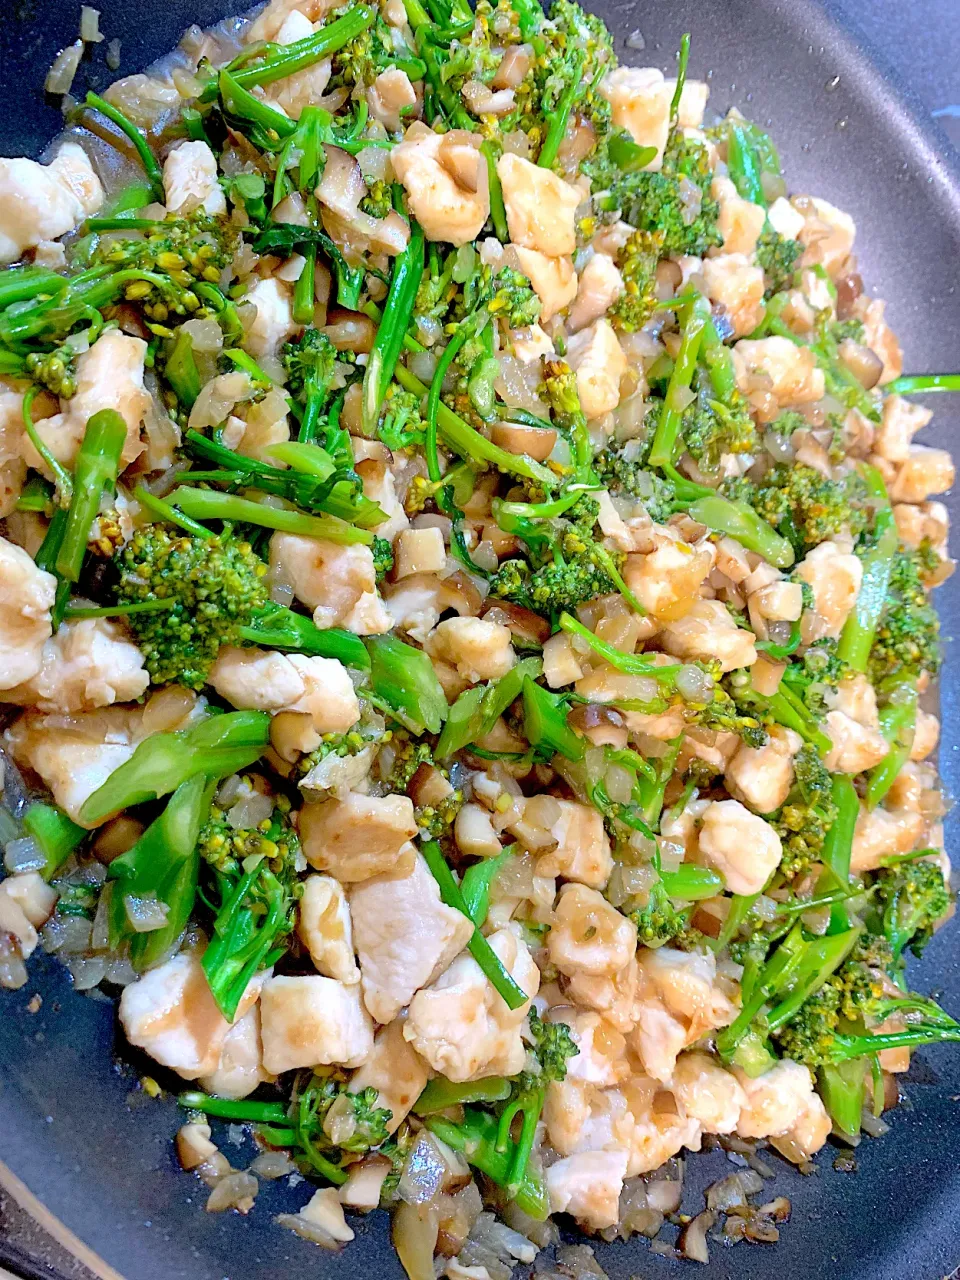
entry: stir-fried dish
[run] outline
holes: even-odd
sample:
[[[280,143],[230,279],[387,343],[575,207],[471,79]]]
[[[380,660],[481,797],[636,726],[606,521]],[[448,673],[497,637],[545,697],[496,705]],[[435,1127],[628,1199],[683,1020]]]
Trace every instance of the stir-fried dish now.
[[[212,1187],[207,1208],[251,1211],[262,1178],[310,1179],[278,1221],[328,1249],[352,1240],[351,1215],[389,1206],[398,1253],[411,1280],[500,1280],[558,1238],[555,1213],[608,1240],[680,1227],[653,1246],[705,1261],[708,1235],[773,1241],[790,1203],[764,1199],[766,1145],[804,1169],[831,1134],[849,1148],[881,1131],[914,1047],[960,1039],[959,1022],[911,986],[906,966],[952,909],[929,693],[941,659],[931,589],[947,577],[949,454],[913,441],[932,415],[906,397],[957,378],[903,378],[899,344],[857,273],[853,218],[818,196],[788,195],[773,141],[739,113],[707,114],[708,84],[688,76],[685,37],[676,75],[618,65],[609,31],[574,2],[401,0],[331,10],[324,0],[272,0],[259,16],[211,35],[192,30],[165,72],[123,80],[77,104],[49,163],[0,159],[0,697],[6,707],[0,983],[22,989],[37,944],[66,961],[78,989],[115,993],[126,1039],[145,1054],[144,1089],[182,1092],[178,1155]],[[682,1152],[721,1146],[742,1166],[711,1189],[704,1213],[680,1216]],[[237,1169],[214,1140],[220,1120],[250,1126],[259,1154]],[[555,1265],[586,1275],[582,1244]]]

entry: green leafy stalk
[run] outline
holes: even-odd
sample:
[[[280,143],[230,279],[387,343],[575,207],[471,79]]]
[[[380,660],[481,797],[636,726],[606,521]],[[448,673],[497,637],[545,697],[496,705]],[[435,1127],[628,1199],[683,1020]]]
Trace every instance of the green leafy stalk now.
[[[926,394],[934,392],[953,392],[960,391],[960,374],[956,373],[943,374],[905,375],[896,379],[886,386],[885,391],[889,394],[905,395],[916,394]]]
[[[550,756],[557,752],[572,761],[582,760],[588,743],[568,726],[569,701],[564,695],[555,693],[538,685],[527,676],[523,682],[522,691],[524,715],[524,733],[531,745]]]
[[[187,1091],[178,1096],[178,1105],[185,1109],[224,1119],[241,1122],[272,1124],[286,1124],[289,1120],[287,1107],[283,1104],[245,1100],[233,1100],[196,1091]]]
[[[675,122],[678,117],[679,109],[687,74],[691,41],[691,34],[687,32],[682,35],[678,63],[678,67],[675,90],[672,99],[670,109],[670,121]]]
[[[512,1082],[504,1077],[490,1077],[464,1083],[454,1083],[441,1076],[430,1081],[419,1096],[413,1108],[415,1114],[426,1117],[447,1110],[452,1107],[473,1103],[489,1104],[506,1100],[512,1092]]]
[[[127,137],[134,147],[139,157],[150,184],[152,199],[159,203],[164,203],[165,197],[161,168],[143,132],[138,128],[120,111],[96,93],[88,92],[83,106],[95,110],[112,122]]]
[[[855,607],[847,619],[840,636],[837,653],[854,671],[865,672],[887,596],[894,561],[899,545],[899,536],[883,478],[877,468],[869,464],[862,464],[861,471],[870,496],[879,503],[875,516],[873,544],[862,557],[863,576]]]
[[[503,866],[514,856],[516,846],[510,845],[498,855],[483,860],[466,869],[461,880],[461,889],[468,914],[478,928],[482,928],[487,916],[489,907],[489,896],[492,885]]]
[[[58,575],[72,584],[78,581],[92,524],[98,513],[101,499],[105,491],[112,491],[119,473],[121,453],[126,440],[127,428],[123,419],[115,410],[105,409],[97,412],[89,419],[75,464],[73,493],[56,565]]]
[[[469,1163],[499,1185],[508,1187],[511,1174],[512,1152],[500,1150],[498,1145],[499,1129],[497,1120],[489,1113],[476,1108],[466,1108],[463,1123],[457,1124],[437,1116],[426,1117],[426,1127],[448,1145],[463,1153]],[[537,1221],[545,1221],[549,1212],[545,1186],[542,1179],[534,1176],[528,1168],[520,1187],[513,1193],[512,1198],[523,1212]]]
[[[503,244],[508,243],[510,238],[502,189],[496,167],[500,152],[499,144],[488,138],[481,145],[480,149],[486,163],[490,204],[490,214],[495,236]]]
[[[660,665],[654,664],[641,655],[629,654],[602,640],[569,613],[561,613],[559,620],[560,628],[584,641],[601,657],[617,669],[626,674],[653,678],[663,685],[674,685],[680,664]]]
[[[41,389],[35,385],[28,389],[23,399],[21,411],[25,430],[32,445],[53,477],[58,490],[61,502],[67,503],[71,501],[73,490],[73,480],[70,474],[55,457],[39,435],[32,417],[32,403]]]
[[[831,797],[836,809],[836,817],[824,840],[820,858],[842,887],[849,886],[853,838],[859,811],[859,798],[851,778],[844,774],[834,774],[832,780]],[[832,907],[828,932],[835,934],[844,932],[849,926],[849,917],[844,903],[840,902]]]
[[[447,700],[428,655],[390,634],[367,637],[366,645],[370,660],[370,687],[373,693],[417,733],[438,733],[448,713]]]
[[[916,681],[908,676],[896,681],[887,694],[887,700],[879,713],[880,729],[890,748],[886,757],[869,771],[865,798],[868,808],[875,808],[886,796],[904,765],[909,760],[915,734],[918,698]]]
[[[765,560],[781,569],[790,567],[794,562],[795,556],[793,548],[788,540],[780,535],[746,503],[714,496],[700,498],[687,507],[687,512],[693,520],[704,525],[713,532],[731,536],[747,549],[761,555]]]
[[[486,938],[476,926],[467,947],[485,975],[511,1010],[516,1010],[528,1002],[528,997],[506,969]],[[423,841],[421,845],[421,851],[431,872],[439,886],[441,897],[445,904],[459,911],[469,919],[470,915],[460,887],[444,857],[440,845],[435,841]]]
[[[271,606],[255,617],[250,625],[239,628],[239,636],[249,643],[267,648],[337,659],[346,665],[362,670],[370,670],[370,658],[362,639],[353,633],[338,628],[320,629],[307,617],[282,606]]]
[[[227,776],[254,763],[268,746],[270,718],[265,712],[239,711],[211,716],[188,729],[154,734],[142,741],[127,761],[112,773],[102,785],[87,798],[80,810],[81,821],[92,826],[131,806],[167,795],[199,772],[213,779]]]
[[[698,294],[681,306],[681,342],[669,381],[663,408],[652,443],[649,462],[652,467],[662,467],[674,462],[684,409],[697,363],[707,318],[710,313],[709,306],[703,296]]]
[[[536,680],[542,670],[542,661],[537,657],[521,659],[501,680],[482,685],[477,685],[463,692],[450,709],[435,751],[436,758],[440,760],[448,758],[490,732],[503,712],[520,696],[525,678]]]
[[[389,291],[364,375],[362,391],[362,423],[367,436],[375,434],[387,389],[391,382],[404,344],[404,338],[413,318],[414,306],[424,270],[424,235],[420,225],[411,219],[410,239],[404,251],[395,258]]]
[[[224,1017],[232,1021],[250,982],[259,971],[269,966],[282,952],[282,948],[275,954],[278,941],[292,929],[293,898],[288,888],[271,869],[267,860],[262,860],[241,875],[234,885],[226,891],[214,921],[212,938],[203,955],[202,964],[211,992]]]
[[[369,531],[355,527],[332,515],[317,516],[294,510],[273,507],[235,494],[206,489],[195,489],[181,485],[169,495],[170,503],[178,508],[188,517],[199,521],[214,519],[230,522],[247,523],[271,529],[325,540],[342,545],[361,543],[371,545],[375,537]]]
[[[57,807],[37,801],[28,807],[22,818],[22,825],[45,858],[45,865],[39,872],[47,882],[88,834],[87,830],[75,823]]]
[[[375,11],[367,5],[360,4],[352,7],[342,16],[326,24],[314,34],[285,46],[267,45],[263,61],[232,72],[234,82],[246,89],[275,82],[316,64],[343,48],[370,27],[375,19]]]

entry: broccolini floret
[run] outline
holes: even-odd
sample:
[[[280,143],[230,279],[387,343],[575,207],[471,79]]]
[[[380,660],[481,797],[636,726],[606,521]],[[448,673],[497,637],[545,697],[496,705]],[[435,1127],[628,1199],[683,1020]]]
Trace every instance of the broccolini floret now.
[[[739,455],[758,452],[760,441],[753,418],[741,397],[735,394],[735,400],[729,407],[714,397],[708,384],[701,387],[696,398],[682,414],[681,433],[686,450],[704,472],[714,472],[720,467],[723,454]]]
[[[935,675],[942,661],[939,620],[924,588],[924,574],[929,568],[928,549],[922,547],[916,550],[901,545],[893,562],[887,597],[870,654],[868,674],[875,685],[886,678],[898,674],[918,674],[923,670]]]
[[[785,802],[771,820],[771,824],[781,839],[783,850],[781,869],[787,877],[792,878],[806,871],[819,859],[826,835],[836,818],[837,810],[831,795],[831,777],[814,746],[804,743],[794,760],[794,784]]]
[[[656,305],[656,267],[662,252],[663,237],[659,232],[637,231],[632,233],[618,256],[618,264],[624,283],[624,291],[609,310],[609,317],[614,326],[626,332],[634,332],[642,328],[652,315]]]
[[[287,374],[289,392],[303,405],[300,434],[300,440],[312,440],[316,435],[320,417],[326,409],[329,401],[337,353],[329,337],[312,326],[305,329],[300,337],[285,344],[280,354]]]
[[[154,685],[174,681],[191,688],[201,689],[221,647],[239,643],[239,628],[249,625],[255,614],[269,603],[265,582],[266,566],[246,541],[227,534],[200,538],[156,524],[138,530],[118,555],[119,581],[116,594],[119,604],[172,600],[172,606],[157,612],[129,614],[129,620]]]
[[[881,929],[890,946],[894,963],[899,963],[907,947],[916,955],[920,955],[932,937],[936,927],[950,909],[952,899],[939,864],[928,859],[917,859],[879,870],[873,884],[874,900],[881,919]]]
[[[784,237],[774,230],[769,220],[765,225],[758,239],[756,248],[757,260],[765,275],[765,296],[769,297],[789,287],[797,261],[802,252],[802,247],[798,241]]]
[[[855,537],[865,528],[866,514],[862,504],[865,494],[863,483],[856,474],[838,480],[830,479],[814,468],[800,463],[788,464],[777,464],[759,483],[742,478],[729,482],[722,489],[728,497],[747,502],[764,519],[790,541],[799,556],[820,543],[841,533],[848,533]]]

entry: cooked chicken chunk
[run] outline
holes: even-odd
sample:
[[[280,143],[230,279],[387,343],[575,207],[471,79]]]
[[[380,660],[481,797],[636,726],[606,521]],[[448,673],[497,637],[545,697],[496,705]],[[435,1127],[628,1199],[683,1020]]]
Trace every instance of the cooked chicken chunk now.
[[[359,702],[348,672],[341,662],[335,659],[248,648],[227,647],[221,650],[209,674],[208,681],[222,698],[238,709],[255,709],[275,713],[289,711],[308,714],[316,731],[321,734],[345,732],[355,724],[360,714]]]
[[[721,256],[704,260],[702,269],[707,294],[711,302],[722,306],[732,326],[735,338],[753,332],[763,317],[764,277],[762,268],[752,263],[747,253],[728,251]]]
[[[23,549],[4,538],[0,538],[0,689],[12,689],[36,676],[43,664],[45,644],[52,635],[51,612],[55,599],[57,580],[53,575],[37,568],[33,560]]]
[[[611,104],[613,125],[628,131],[635,142],[642,146],[655,146],[658,154],[647,167],[650,171],[662,168],[663,150],[667,142],[670,120],[670,107],[673,93],[660,70],[650,67],[621,67],[606,75],[601,83],[600,92]]]
[[[550,257],[537,250],[519,245],[510,248],[517,260],[519,270],[528,278],[541,303],[540,323],[544,324],[567,307],[577,295],[577,276],[569,257]]]
[[[380,875],[353,885],[349,893],[354,939],[360,963],[364,1001],[372,1016],[380,1023],[389,1023],[419,990],[443,972],[472,936],[474,926],[463,914],[441,903],[439,888],[419,853],[411,871],[405,876]]]
[[[569,1212],[581,1225],[590,1230],[597,1230],[616,1225],[619,1214],[619,1199],[627,1169],[628,1154],[621,1147],[608,1150],[587,1151],[557,1161],[545,1171],[550,1208],[552,1213]]]
[[[687,1116],[697,1120],[704,1132],[727,1134],[735,1130],[741,1112],[747,1101],[745,1092],[734,1074],[723,1067],[709,1054],[699,1051],[691,1051],[681,1055],[677,1061],[670,1086]]]
[[[261,1025],[264,1065],[274,1075],[294,1068],[336,1064],[349,1068],[357,1068],[369,1057],[373,1046],[373,1025],[361,1001],[359,986],[344,984],[321,975],[271,977],[264,984],[261,996]]]
[[[149,676],[143,665],[143,655],[118,623],[106,618],[65,621],[55,635],[46,640],[42,648],[40,669],[28,680],[6,691],[3,700],[49,712],[75,713],[138,699],[149,685]]]
[[[549,257],[558,257],[572,254],[576,247],[574,214],[582,199],[580,192],[551,171],[513,154],[508,153],[501,156],[497,163],[497,172],[502,187],[510,239],[513,244],[536,250]]]
[[[741,1112],[737,1126],[738,1136],[745,1138],[756,1138],[785,1133],[797,1123],[814,1088],[814,1083],[808,1068],[789,1059],[783,1059],[768,1071],[757,1077],[751,1077],[737,1067],[735,1073],[746,1096],[746,1102]]]
[[[732,181],[727,177],[716,175],[712,181],[711,195],[720,205],[718,229],[723,239],[723,255],[745,255],[749,259],[756,249],[757,241],[766,221],[767,213],[763,207],[741,197]]]
[[[181,143],[168,153],[163,168],[163,180],[168,212],[187,215],[201,208],[209,215],[216,216],[226,214],[226,199],[219,183],[216,157],[206,142],[189,140]]]
[[[547,877],[560,877],[578,882],[594,889],[603,889],[613,868],[613,859],[601,814],[593,807],[578,803],[551,799],[550,809],[556,806],[560,813],[546,829],[558,845],[537,858],[536,875]]]
[[[408,843],[417,832],[412,801],[408,797],[396,795],[377,797],[351,792],[343,798],[304,806],[300,816],[300,834],[304,855],[315,869],[332,873],[343,883],[359,881],[384,873],[406,874],[413,865],[412,847]]]
[[[838,637],[848,616],[856,602],[863,576],[862,563],[858,557],[844,551],[834,542],[826,541],[811,550],[797,567],[796,574],[811,586],[814,597],[814,608],[819,620],[816,627],[817,636]]]
[[[567,331],[574,333],[604,316],[624,291],[623,278],[612,257],[600,252],[593,254],[582,270],[576,288],[576,296],[567,321]]]
[[[512,1011],[469,953],[462,954],[431,985],[421,988],[412,999],[403,1035],[434,1070],[455,1082],[491,1075],[512,1076],[522,1069],[527,1053],[520,1033],[530,1002]],[[532,1000],[539,988],[540,972],[522,939],[509,927],[490,934],[489,943],[508,973]]]
[[[292,315],[292,291],[289,285],[274,276],[257,280],[242,301],[253,308],[253,313],[247,322],[243,346],[254,358],[275,357],[283,343],[298,330]]]
[[[25,157],[0,160],[0,264],[14,263],[29,248],[54,240],[73,230],[86,218],[98,212],[104,201],[103,188],[85,152],[76,142],[64,142],[53,161],[45,166]]]
[[[313,621],[319,628],[343,627],[362,635],[383,633],[393,625],[376,592],[376,579],[372,553],[369,547],[359,544],[344,546],[324,540],[287,534],[275,534],[270,540],[270,565],[273,576],[291,584],[297,598],[313,611]]]
[[[853,248],[856,231],[855,223],[850,216],[825,200],[815,197],[797,196],[791,202],[794,208],[803,215],[804,223],[795,236],[805,248],[801,263],[803,267],[820,265],[833,277],[839,276]]]
[[[750,391],[757,374],[768,381],[769,389],[782,407],[804,404],[821,399],[824,394],[824,374],[817,366],[813,352],[809,348],[797,346],[786,337],[776,336],[757,340],[743,339],[731,349],[739,388],[746,393]]]
[[[607,319],[599,319],[572,337],[568,342],[567,359],[576,374],[577,388],[583,413],[589,420],[600,417],[616,408],[620,400],[620,382],[629,367],[613,327]]]
[[[771,826],[736,800],[712,801],[702,815],[698,847],[700,860],[723,876],[727,888],[731,893],[747,895],[759,893],[782,858],[782,847],[780,838]]]
[[[638,1054],[647,1074],[657,1080],[665,1082],[671,1079],[679,1052],[697,1041],[708,1031],[727,1025],[736,1015],[736,1009],[717,983],[715,957],[712,952],[682,952],[669,947],[641,950],[638,957],[639,980],[638,995],[640,1006],[638,1023],[630,1036],[630,1043]]]
[[[431,656],[455,666],[462,678],[472,683],[484,680],[496,680],[506,674],[517,663],[509,628],[499,623],[472,617],[457,617],[440,622],[428,638],[426,648]]]
[[[205,1090],[218,1096],[231,1099],[245,1098],[263,1083],[274,1079],[264,1068],[260,1026],[260,1008],[258,1002],[230,1027],[223,1041],[216,1070],[202,1077],[200,1083]]]
[[[319,874],[307,876],[303,883],[297,919],[297,934],[307,948],[315,968],[322,974],[348,985],[360,982],[360,971],[355,960],[350,912],[345,893],[339,882],[331,876]]]
[[[569,976],[579,973],[602,976],[616,974],[630,961],[636,949],[636,925],[606,901],[600,893],[583,885],[570,882],[562,887],[554,912],[554,922],[546,939],[550,960],[561,972]]]
[[[427,1065],[404,1036],[404,1020],[396,1019],[377,1031],[372,1052],[367,1060],[351,1078],[349,1085],[351,1092],[358,1092],[369,1087],[375,1088],[378,1093],[376,1106],[391,1110],[391,1119],[387,1127],[390,1133],[395,1132],[410,1111],[426,1084],[430,1074]]]
[[[478,236],[489,215],[490,205],[486,164],[477,147],[474,136],[457,129],[442,136],[418,122],[410,128],[404,140],[391,151],[390,156],[394,173],[405,188],[410,208],[430,241],[445,241],[457,246],[467,244]]]
[[[0,519],[6,518],[14,511],[26,476],[26,464],[23,454],[23,441],[24,431],[22,413],[23,391],[0,380]]]
[[[732,797],[742,801],[757,813],[768,814],[779,808],[787,798],[794,781],[793,759],[803,745],[800,736],[793,731],[773,725],[768,732],[768,741],[763,747],[753,748],[741,741],[725,772],[725,784]]]
[[[660,636],[660,642],[666,652],[685,659],[717,660],[724,672],[752,666],[757,657],[753,633],[738,627],[736,622],[721,601],[700,599],[679,619],[667,623]]]

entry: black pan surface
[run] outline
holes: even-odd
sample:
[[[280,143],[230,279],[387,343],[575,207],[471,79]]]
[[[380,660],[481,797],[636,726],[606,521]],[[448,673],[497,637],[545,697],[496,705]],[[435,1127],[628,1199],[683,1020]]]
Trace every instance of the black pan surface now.
[[[960,327],[960,172],[949,146],[841,16],[852,7],[801,0],[675,0],[647,5],[597,0],[592,4],[617,34],[623,59],[673,69],[681,32],[693,32],[692,75],[711,80],[711,111],[736,104],[775,135],[791,191],[818,193],[851,212],[858,224],[858,257],[869,288],[889,300],[888,314],[905,347],[907,372],[957,368]],[[306,1192],[265,1183],[250,1217],[204,1214],[205,1189],[177,1169],[170,1140],[178,1121],[173,1100],[148,1101],[135,1085],[148,1063],[136,1061],[116,1038],[112,1004],[76,994],[58,964],[37,955],[27,988],[0,996],[0,1157],[61,1221],[128,1280],[284,1280],[292,1274],[335,1280],[364,1276],[390,1280],[403,1276],[387,1240],[385,1215],[354,1222],[358,1239],[340,1256],[329,1255],[273,1226],[272,1215],[306,1201]],[[908,1102],[892,1117],[892,1132],[881,1142],[865,1142],[856,1153],[857,1173],[835,1171],[831,1146],[821,1154],[814,1177],[783,1168],[770,1192],[789,1195],[795,1210],[778,1247],[714,1245],[706,1280],[755,1280],[781,1274],[796,1280],[940,1280],[960,1264],[960,1171],[955,1153],[960,1130],[960,1055],[943,1049],[916,1055],[907,1086]],[[79,5],[46,4],[41,0],[0,0],[0,153],[38,155],[59,126],[59,114],[41,99],[41,79],[56,50],[76,37]],[[172,47],[190,21],[210,26],[231,8],[225,0],[113,0],[102,6],[105,33],[122,40],[122,74],[140,70]],[[915,974],[915,986],[937,986],[948,1009],[960,1009],[956,925],[939,934]],[[960,791],[960,685],[949,649],[943,699],[942,773],[952,794]],[[612,1280],[665,1276],[679,1269],[637,1242],[597,1250]],[[948,2],[914,9],[926,40],[960,42],[960,16]],[[686,1210],[703,1207],[698,1188],[731,1169],[720,1156],[689,1163]],[[949,446],[955,441],[960,405],[942,396],[928,442]],[[960,576],[937,594],[947,638],[955,632],[960,613]],[[84,66],[79,85],[101,87],[114,77],[103,66],[103,48]],[[647,44],[643,53],[626,50],[624,41],[639,28]],[[855,20],[869,29],[871,6],[859,5]],[[44,998],[39,1013],[26,1011],[34,991]],[[244,1154],[225,1143],[224,1149],[241,1168]],[[948,844],[953,847],[957,823],[948,819]],[[939,9],[942,21],[930,26],[931,9]]]

